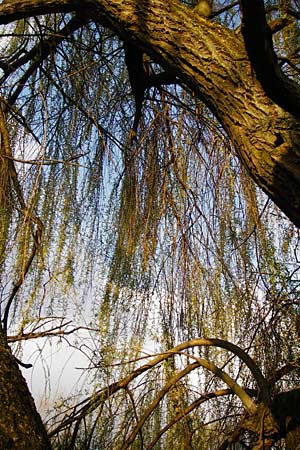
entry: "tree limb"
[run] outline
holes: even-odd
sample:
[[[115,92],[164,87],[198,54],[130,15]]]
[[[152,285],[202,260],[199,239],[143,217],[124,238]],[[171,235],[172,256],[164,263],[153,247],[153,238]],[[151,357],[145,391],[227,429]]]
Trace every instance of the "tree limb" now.
[[[256,75],[268,96],[284,109],[294,115],[300,118],[300,89],[298,85],[283,74],[278,63],[272,40],[272,31],[266,20],[265,9],[263,0],[240,0],[242,19],[242,33],[249,58]]]

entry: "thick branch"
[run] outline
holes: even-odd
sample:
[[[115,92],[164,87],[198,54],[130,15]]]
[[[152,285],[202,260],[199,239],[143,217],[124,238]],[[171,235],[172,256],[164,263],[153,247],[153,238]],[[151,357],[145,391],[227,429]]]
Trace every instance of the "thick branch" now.
[[[60,423],[56,428],[51,431],[49,435],[52,436],[56,434],[93,411],[97,408],[111,396],[120,390],[126,388],[130,382],[142,374],[166,360],[175,354],[179,354],[189,348],[200,346],[212,346],[226,349],[238,356],[248,367],[252,373],[259,388],[261,398],[264,404],[270,404],[270,398],[268,385],[261,372],[250,356],[237,346],[229,342],[218,339],[206,339],[194,339],[180,344],[164,353],[160,354],[147,363],[134,370],[123,379],[108,386],[96,392],[93,396],[86,399],[74,407],[73,413],[68,415],[68,418]],[[255,405],[248,394],[246,390],[242,388],[224,372],[213,364],[206,360],[194,357],[198,365],[206,368],[212,372],[219,378],[223,380],[240,398],[247,410],[255,411]]]
[[[17,0],[12,3],[0,5],[0,24],[8,23],[19,18],[54,12],[74,11],[107,26],[123,39],[129,41],[165,68],[167,72],[176,75],[179,81],[194,91],[218,118],[232,140],[238,156],[254,180],[296,225],[300,228],[300,124],[298,119],[300,111],[299,87],[282,75],[277,65],[268,29],[266,25],[261,2],[243,2],[245,39],[248,47],[246,52],[242,37],[218,24],[194,15],[190,8],[174,0],[75,0]],[[263,34],[260,39],[256,21],[254,33],[252,26],[255,19],[252,8],[256,6],[259,29]],[[262,42],[264,49],[260,49]]]
[[[61,12],[71,12],[80,6],[81,0],[75,0],[73,1],[69,0],[11,0],[7,0],[0,5],[0,24],[7,24],[12,22],[23,18],[52,13]]]
[[[272,35],[271,29],[268,25],[266,20],[264,4],[263,0],[241,0],[242,20],[242,32],[250,61],[258,79],[261,83],[267,95],[288,112],[299,117],[300,115],[300,90],[298,85],[286,77],[282,72],[277,62],[277,58],[273,48]]]
[[[132,433],[124,445],[124,450],[128,448],[134,441],[139,431],[166,393],[182,378],[193,370],[200,366],[206,368],[227,384],[230,389],[230,392],[235,393],[239,397],[247,411],[253,414],[256,410],[256,406],[254,402],[244,389],[239,386],[229,375],[212,363],[204,359],[195,357],[191,354],[191,358],[195,359],[195,363],[187,365],[183,370],[174,375],[157,395],[145,412],[137,424]],[[208,398],[213,398],[213,396],[209,396]],[[222,394],[224,396],[224,389]]]

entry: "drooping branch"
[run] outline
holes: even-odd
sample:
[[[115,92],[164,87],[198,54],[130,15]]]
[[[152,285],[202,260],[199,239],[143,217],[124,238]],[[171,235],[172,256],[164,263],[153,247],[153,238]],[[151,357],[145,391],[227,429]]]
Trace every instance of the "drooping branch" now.
[[[299,87],[277,71],[276,61],[262,10],[258,10],[263,42],[266,46],[265,50],[258,53],[259,57],[255,56],[256,50],[262,43],[257,36],[257,27],[253,33],[251,26],[255,18],[251,12],[252,2],[243,2],[244,13],[244,28],[248,34],[245,38],[246,43],[254,40],[248,55],[244,45],[242,36],[218,24],[194,15],[190,8],[176,1],[148,0],[76,0],[18,0],[0,6],[0,23],[4,24],[15,20],[40,14],[74,11],[108,27],[124,40],[132,41],[137,48],[150,55],[153,60],[163,66],[168,73],[173,73],[181,83],[193,90],[206,104],[217,117],[232,140],[238,156],[254,180],[296,225],[300,227],[300,202],[298,193],[300,189],[300,178],[299,174],[300,158]],[[253,69],[263,60],[268,62],[257,70],[257,79]],[[274,90],[280,94],[274,98]],[[262,3],[254,2],[257,8]],[[249,24],[245,22],[249,14]],[[275,88],[277,81],[280,86]],[[287,112],[292,111],[294,115]]]
[[[73,16],[70,20],[58,33],[51,37],[47,39],[42,39],[42,41],[37,43],[31,50],[27,51],[22,50],[22,55],[7,63],[1,61],[1,68],[4,72],[4,76],[2,77],[1,82],[17,69],[22,66],[30,62],[34,62],[38,64],[44,60],[64,39],[77,30],[86,22],[83,18],[79,18],[78,16]]]
[[[22,191],[14,164],[12,160],[8,159],[7,171],[11,182],[11,188],[15,191],[19,204],[20,209],[24,216],[24,222],[33,235],[33,241],[30,253],[24,263],[20,274],[17,280],[13,285],[11,292],[6,303],[3,315],[1,318],[3,325],[3,329],[4,333],[7,333],[9,313],[13,302],[24,281],[39,248],[41,242],[43,230],[43,224],[39,218],[33,214],[32,205],[27,205],[24,200]],[[4,153],[3,157],[0,153],[1,158],[6,157],[10,158],[12,154],[10,146],[9,134],[7,126],[5,111],[5,104],[0,100],[0,130],[1,142],[2,146],[0,150]]]
[[[14,64],[9,66],[5,72],[5,76],[4,79],[21,65],[25,64],[28,61],[30,61],[30,65],[24,72],[22,76],[18,81],[14,90],[8,99],[9,105],[13,105],[24,88],[30,76],[34,73],[38,66],[40,66],[41,62],[47,58],[65,38],[69,36],[81,27],[83,26],[86,21],[84,19],[74,16],[68,23],[58,34],[53,37],[43,40],[35,46],[22,58]]]
[[[152,450],[155,446],[158,441],[161,437],[164,434],[176,423],[195,409],[205,402],[215,398],[221,397],[234,394],[231,389],[221,389],[206,394],[200,397],[192,403],[187,407],[182,410],[179,414],[177,414],[175,418],[166,425],[156,434],[154,438],[148,446],[146,450]]]

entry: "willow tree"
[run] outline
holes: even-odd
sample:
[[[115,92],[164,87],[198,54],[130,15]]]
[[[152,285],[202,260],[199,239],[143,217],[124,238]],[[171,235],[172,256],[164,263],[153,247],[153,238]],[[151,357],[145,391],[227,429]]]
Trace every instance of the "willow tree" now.
[[[0,385],[1,399],[0,429],[5,448],[50,448],[50,436],[55,447],[76,448],[172,448],[175,435],[180,448],[229,448],[234,442],[242,448],[295,448],[299,439],[298,279],[297,256],[299,216],[299,59],[299,17],[297,1],[214,1],[211,16],[203,18],[187,2],[152,0],[17,0],[3,2],[0,7],[2,30],[0,137],[1,141],[1,272],[2,276],[1,375]],[[46,432],[7,343],[57,334],[58,327],[40,331],[45,309],[55,316],[68,308],[63,302],[81,288],[82,301],[102,276],[103,287],[98,287],[97,318],[93,322],[98,350],[91,353],[91,364],[95,372],[95,391],[54,419]],[[150,338],[159,354],[140,364],[141,353]],[[281,209],[296,227],[279,214]],[[61,336],[67,331],[60,325]]]

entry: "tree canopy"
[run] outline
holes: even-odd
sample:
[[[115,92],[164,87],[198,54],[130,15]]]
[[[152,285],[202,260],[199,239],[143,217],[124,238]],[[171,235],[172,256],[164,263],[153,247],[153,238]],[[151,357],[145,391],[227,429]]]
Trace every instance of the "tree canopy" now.
[[[213,1],[210,17],[202,17],[191,2],[172,0],[5,0],[0,6],[1,41],[0,78],[1,91],[0,126],[1,151],[0,160],[0,268],[1,272],[0,383],[0,430],[5,448],[28,449],[174,449],[174,438],[181,449],[297,449],[300,431],[299,414],[299,272],[300,178],[299,1],[291,0]],[[60,339],[82,351],[88,358],[85,390],[62,401],[61,407],[40,418],[19,368],[31,370],[31,361],[22,361],[22,341]]]

